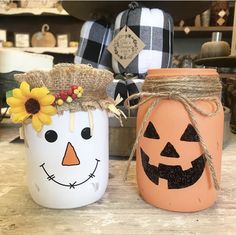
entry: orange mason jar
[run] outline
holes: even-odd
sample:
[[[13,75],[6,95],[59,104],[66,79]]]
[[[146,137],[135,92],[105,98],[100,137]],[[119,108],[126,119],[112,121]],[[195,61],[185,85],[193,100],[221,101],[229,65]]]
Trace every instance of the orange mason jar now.
[[[154,69],[149,70],[143,86],[141,99],[138,110],[137,119],[138,141],[136,149],[136,159],[137,181],[140,193],[144,200],[157,207],[174,211],[189,212],[201,210],[209,207],[216,201],[218,185],[220,181],[224,115],[222,106],[220,100],[221,86],[217,72],[213,69]]]

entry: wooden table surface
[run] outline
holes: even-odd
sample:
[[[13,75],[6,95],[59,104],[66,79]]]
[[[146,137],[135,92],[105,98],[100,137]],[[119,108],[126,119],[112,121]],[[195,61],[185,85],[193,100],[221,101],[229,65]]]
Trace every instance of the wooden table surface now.
[[[214,206],[204,211],[192,213],[179,213],[167,211],[155,208],[142,200],[139,195],[135,179],[135,162],[132,163],[128,181],[125,183],[122,181],[123,169],[126,162],[121,160],[110,160],[110,178],[108,187],[106,192],[101,200],[91,205],[77,209],[63,210],[59,210],[47,209],[39,206],[33,202],[26,187],[25,178],[25,156],[23,144],[9,144],[9,140],[16,136],[17,132],[16,128],[8,125],[0,125],[0,235],[31,234],[59,235],[70,234],[179,234],[236,234],[236,135],[232,135],[230,143],[223,151],[222,172],[222,177],[221,188],[217,202]]]

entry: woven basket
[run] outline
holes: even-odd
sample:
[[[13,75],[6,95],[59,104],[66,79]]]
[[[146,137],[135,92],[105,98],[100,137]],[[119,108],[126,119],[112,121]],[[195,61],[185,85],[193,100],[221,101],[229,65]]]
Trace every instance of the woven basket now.
[[[129,156],[136,137],[136,117],[128,117],[126,120],[122,118],[123,125],[125,126],[121,127],[120,125],[120,121],[115,118],[110,118],[109,121],[109,154],[115,156]]]

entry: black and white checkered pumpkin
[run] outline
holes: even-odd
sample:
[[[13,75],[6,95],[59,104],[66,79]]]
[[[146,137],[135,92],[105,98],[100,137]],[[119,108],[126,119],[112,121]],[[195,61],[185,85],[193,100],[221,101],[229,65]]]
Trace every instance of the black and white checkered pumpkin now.
[[[75,64],[90,64],[96,68],[101,68],[111,70],[111,54],[108,52],[107,47],[112,39],[112,31],[109,23],[104,20],[100,19],[101,20],[92,20],[86,21],[83,25],[81,29],[80,38],[80,43],[75,58]]]
[[[172,55],[173,51],[173,22],[171,16],[163,11],[159,9],[154,9],[135,7],[137,8],[126,10],[122,12],[116,17],[114,29],[114,37],[126,25],[145,43],[145,47],[126,68],[123,68],[122,65],[113,58],[112,59],[112,65],[114,72],[118,74],[121,73],[143,74],[147,72],[148,69],[155,68],[166,68],[171,66]]]

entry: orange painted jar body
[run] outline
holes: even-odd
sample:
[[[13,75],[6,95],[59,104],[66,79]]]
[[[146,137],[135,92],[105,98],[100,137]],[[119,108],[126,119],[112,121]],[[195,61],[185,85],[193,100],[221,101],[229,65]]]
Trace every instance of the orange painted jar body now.
[[[220,101],[219,96],[211,96],[216,102],[209,100],[191,100],[194,105],[205,112],[212,113],[217,108],[216,103],[218,102],[218,111],[212,116],[204,116],[192,108],[192,114],[196,122],[195,126],[186,107],[180,100],[169,97],[161,99],[151,112],[146,121],[136,149],[136,161],[137,181],[140,193],[144,200],[157,207],[173,211],[190,212],[201,210],[209,207],[216,201],[217,195],[217,191],[214,186],[212,175],[199,140],[202,139],[211,156],[217,180],[219,183],[221,172],[221,160],[223,137],[223,129],[224,117],[223,108]],[[204,79],[204,77],[211,77],[218,80],[218,75],[215,69],[155,69],[149,71],[144,84],[153,79],[166,79],[172,77],[186,77],[190,79],[196,77]],[[149,108],[156,98],[155,97],[140,105],[138,110],[137,121],[137,131],[141,127]],[[145,95],[140,102],[147,98]],[[186,88],[194,91],[194,88]],[[198,133],[195,130],[197,125]]]

